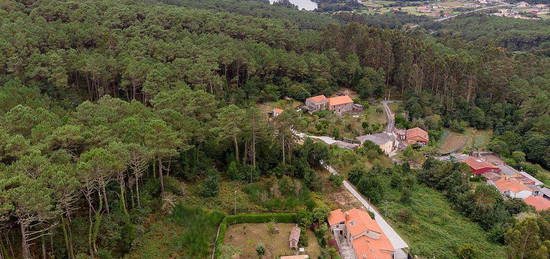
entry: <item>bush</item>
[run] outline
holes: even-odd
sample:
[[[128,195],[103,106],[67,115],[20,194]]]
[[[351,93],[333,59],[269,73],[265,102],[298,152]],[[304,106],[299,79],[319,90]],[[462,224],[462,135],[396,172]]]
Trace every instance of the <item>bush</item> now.
[[[476,250],[474,245],[472,244],[467,243],[458,248],[457,254],[459,258],[468,259],[476,258]]]
[[[410,204],[412,200],[411,195],[412,197],[412,193],[411,189],[407,188],[404,188],[401,194],[400,201],[401,202],[405,204]]]
[[[164,176],[164,186],[166,191],[182,196],[186,193],[185,192],[183,185],[175,178],[171,176]]]
[[[262,257],[265,253],[265,249],[263,245],[263,243],[262,245],[261,243],[257,245],[256,250],[257,253],[259,257]]]
[[[212,171],[207,174],[209,174],[205,180],[199,185],[200,195],[204,197],[214,197],[218,195],[219,191],[219,174],[214,170],[210,170]]]
[[[413,217],[412,212],[408,209],[403,209],[399,211],[398,216],[397,216],[399,220],[407,224],[412,222],[413,221]]]
[[[343,177],[341,175],[337,174],[331,174],[329,178],[330,181],[334,187],[340,187],[343,183]]]

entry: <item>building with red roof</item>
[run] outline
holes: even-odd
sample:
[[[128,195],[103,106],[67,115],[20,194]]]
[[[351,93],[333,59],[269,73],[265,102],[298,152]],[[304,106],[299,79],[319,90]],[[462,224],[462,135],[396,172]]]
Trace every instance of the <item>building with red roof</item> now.
[[[310,112],[315,112],[327,109],[328,100],[325,95],[319,95],[317,96],[311,97],[306,99],[305,104]]]
[[[328,109],[338,114],[342,114],[344,113],[353,111],[353,101],[349,96],[345,95],[344,96],[340,96],[332,97],[328,99]]]
[[[275,117],[276,117],[283,113],[285,111],[279,108],[273,108],[272,112],[272,116]]]
[[[352,99],[347,95],[339,96],[328,98],[324,95],[320,95],[312,97],[306,99],[305,104],[309,111],[310,112],[315,112],[323,110],[329,110],[334,112],[340,115],[344,113],[354,111],[354,103]]]
[[[541,196],[530,196],[526,198],[525,197],[524,202],[527,204],[534,207],[536,211],[541,211],[550,209],[550,199],[547,199]]]
[[[344,213],[339,209],[330,212],[328,218],[330,228],[340,249],[342,256],[346,258],[352,256],[347,252],[354,254],[351,258],[364,259],[390,259],[394,257],[395,251],[389,239],[385,236],[377,222],[363,209],[352,209]],[[352,248],[346,252],[346,248]]]
[[[462,162],[467,164],[469,166],[473,173],[480,175],[489,172],[499,172],[500,170],[498,167],[488,162],[483,160],[480,158],[473,157],[469,157],[465,159]]]
[[[398,138],[398,139],[403,141],[408,145],[412,145],[417,143],[423,145],[427,144],[429,141],[429,133],[424,130],[420,128],[417,127],[415,128],[404,130],[396,129],[395,132]]]

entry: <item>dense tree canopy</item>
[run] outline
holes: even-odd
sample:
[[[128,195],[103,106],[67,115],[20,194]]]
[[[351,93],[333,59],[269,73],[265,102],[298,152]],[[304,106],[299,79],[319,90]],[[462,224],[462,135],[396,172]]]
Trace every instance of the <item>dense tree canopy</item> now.
[[[358,91],[364,99],[397,96],[409,99],[413,119],[442,116],[447,124],[457,117],[477,127],[492,127],[499,135],[496,144],[503,152],[524,151],[526,159],[548,166],[549,112],[548,88],[550,65],[548,59],[531,55],[516,55],[491,45],[478,46],[457,40],[438,41],[425,35],[373,28],[353,23],[343,25],[324,15],[247,1],[194,1],[190,0],[158,1],[100,0],[55,0],[51,1],[4,1],[0,6],[0,220],[5,238],[0,238],[0,253],[9,250],[12,257],[32,258],[38,255],[74,258],[81,256],[121,256],[129,250],[140,226],[158,203],[171,204],[170,192],[177,192],[174,177],[196,184],[205,198],[218,195],[221,171],[230,179],[251,182],[256,181],[260,175],[291,176],[302,179],[309,190],[321,190],[320,178],[313,169],[329,154],[325,147],[308,141],[296,146],[296,138],[291,129],[299,129],[295,111],[289,110],[271,120],[255,107],[258,102],[275,100],[287,96],[301,101],[312,94],[331,94],[341,87],[349,87]],[[485,194],[497,200],[495,207],[480,205],[468,214],[488,228],[507,221],[510,215],[490,190],[481,188],[470,195]],[[364,192],[381,186],[375,177],[383,172],[378,168],[372,171],[359,170],[357,183]],[[424,180],[437,188],[447,187],[439,176]],[[497,222],[485,221],[485,214],[498,212]],[[452,180],[462,181],[458,169],[453,168]],[[427,171],[437,175],[439,171],[435,167]],[[12,239],[21,247],[15,250]]]

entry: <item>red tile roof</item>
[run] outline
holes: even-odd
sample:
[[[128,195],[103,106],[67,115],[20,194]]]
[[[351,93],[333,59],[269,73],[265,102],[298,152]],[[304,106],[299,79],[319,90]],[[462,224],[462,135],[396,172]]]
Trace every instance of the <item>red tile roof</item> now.
[[[361,209],[351,209],[345,213],[346,215],[346,226],[352,237],[359,235],[369,230],[374,232],[383,233],[380,228],[378,224],[370,216],[365,210]]]
[[[329,106],[341,105],[344,104],[353,103],[353,101],[349,96],[346,95],[342,96],[332,97],[328,99],[329,103]]]
[[[344,214],[341,209],[336,209],[338,210],[331,211],[327,219],[329,223],[330,227],[331,226],[338,224],[342,222],[345,222],[346,218]]]
[[[352,241],[355,253],[358,259],[392,259],[394,250],[388,238],[383,238],[375,239],[367,236],[363,236]]]
[[[417,128],[408,129],[406,132],[406,138],[407,140],[415,138],[420,138],[424,140],[422,141],[428,142],[429,140],[429,136],[427,132],[420,128],[416,127]]]
[[[311,101],[316,103],[325,102],[327,101],[327,97],[326,99],[325,95],[319,95],[317,96],[311,97],[306,99],[306,101]]]
[[[514,179],[500,179],[495,182],[496,187],[502,192],[506,191],[510,191],[516,193],[523,191],[528,191],[532,190],[528,187],[519,182]]]
[[[550,200],[547,199],[539,196],[530,196],[524,200],[526,204],[533,206],[537,211],[541,211],[545,210],[550,209]]]
[[[393,258],[394,249],[389,240],[384,234],[375,220],[371,218],[369,214],[364,209],[353,209],[345,212],[346,224],[346,228],[351,235],[353,240],[352,243],[356,257],[359,259],[389,259]]]
[[[278,108],[274,108],[273,111],[273,113],[278,114],[280,114],[284,111],[282,109]]]
[[[472,157],[468,157],[468,158],[462,161],[462,162],[467,164],[468,166],[474,170],[477,170],[485,168],[498,169],[500,169],[488,162],[482,160],[478,158]]]

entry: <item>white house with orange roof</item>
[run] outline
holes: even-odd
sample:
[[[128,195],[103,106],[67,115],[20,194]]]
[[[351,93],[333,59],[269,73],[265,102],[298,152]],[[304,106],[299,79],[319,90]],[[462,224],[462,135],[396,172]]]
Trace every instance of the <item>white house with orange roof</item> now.
[[[272,112],[272,116],[275,117],[276,117],[283,113],[284,111],[283,109],[277,108],[273,108]]]
[[[507,177],[505,177],[495,181],[488,181],[489,183],[494,185],[501,193],[511,198],[518,198],[525,199],[533,195],[533,190],[515,179]]]
[[[352,209],[345,212],[339,209],[330,212],[328,218],[329,226],[339,248],[342,258],[347,259],[390,259],[394,258],[395,250],[390,241],[384,234],[377,222],[363,209]]]

